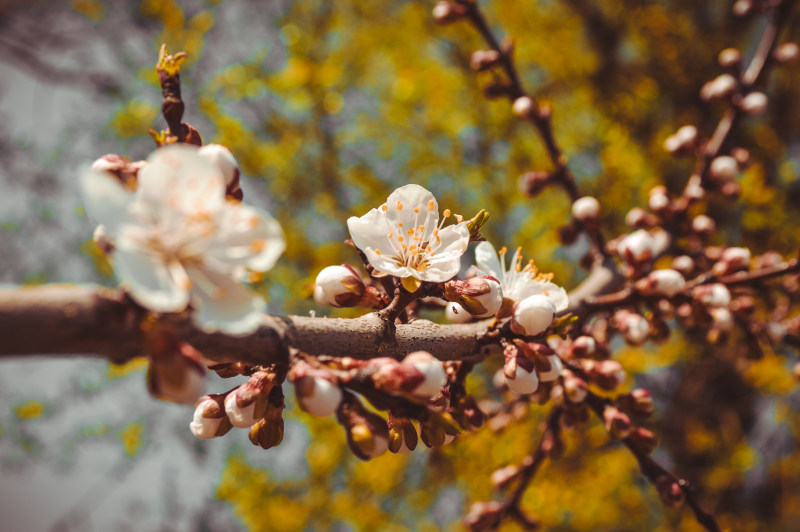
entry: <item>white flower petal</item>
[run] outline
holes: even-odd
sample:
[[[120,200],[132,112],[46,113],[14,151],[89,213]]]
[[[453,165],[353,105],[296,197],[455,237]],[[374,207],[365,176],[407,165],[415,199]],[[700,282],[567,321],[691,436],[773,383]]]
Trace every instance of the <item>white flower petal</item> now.
[[[117,244],[114,256],[114,264],[116,273],[128,286],[128,290],[133,299],[148,309],[158,312],[176,312],[185,309],[189,300],[188,288],[185,272],[179,264],[173,265],[171,269],[164,261],[163,257],[150,253],[146,253],[137,247],[131,245],[124,231]]]
[[[238,282],[225,272],[216,271],[210,268],[203,268],[189,267],[187,270],[190,278],[194,282],[192,292],[192,303],[196,306],[195,321],[202,328],[208,331],[221,330],[231,334],[246,334],[254,331],[259,326],[261,316],[265,313],[266,303],[262,298]]]
[[[83,173],[80,181],[84,207],[89,218],[98,223],[104,225],[107,232],[112,236],[116,236],[121,226],[129,221],[128,207],[133,198],[132,193],[123,187],[121,183],[109,174],[88,170]]]
[[[384,213],[378,209],[372,209],[361,217],[350,217],[347,221],[347,225],[352,239],[356,246],[363,251],[369,248],[375,249],[379,249],[383,252],[387,253],[392,250],[387,235],[391,230],[387,225]]]
[[[416,228],[418,224],[423,223],[428,212],[432,212],[432,220],[426,229],[432,230],[439,219],[438,203],[432,193],[420,185],[409,184],[396,189],[387,199],[387,215],[390,220],[402,222],[405,228]],[[419,214],[414,213],[414,207],[419,209]],[[432,201],[432,209],[428,211],[428,207]],[[398,209],[398,205],[403,207]]]
[[[398,265],[395,260],[383,253],[379,254],[371,248],[362,249],[370,264],[379,271],[391,275],[403,278],[412,276],[418,278],[420,274],[412,268]]]
[[[209,246],[208,255],[228,264],[245,266],[256,271],[265,271],[272,268],[286,246],[283,232],[279,224],[267,213],[258,209],[238,204],[230,204],[220,211],[216,219],[219,229]]]
[[[422,280],[434,282],[444,282],[456,275],[460,269],[460,258],[467,249],[469,241],[469,230],[465,222],[443,228],[439,233],[440,244],[430,245],[434,255],[430,258],[430,267],[421,273]]]
[[[148,159],[148,163],[138,174],[139,187],[137,197],[137,201],[146,205],[150,208],[160,209],[162,215],[180,213],[193,214],[214,213],[223,206],[225,195],[225,180],[220,169],[197,154],[197,149],[192,146],[175,144],[158,149]]]
[[[493,245],[489,241],[479,242],[475,249],[475,259],[477,267],[486,275],[490,275],[502,281],[504,273],[502,269],[498,254]]]

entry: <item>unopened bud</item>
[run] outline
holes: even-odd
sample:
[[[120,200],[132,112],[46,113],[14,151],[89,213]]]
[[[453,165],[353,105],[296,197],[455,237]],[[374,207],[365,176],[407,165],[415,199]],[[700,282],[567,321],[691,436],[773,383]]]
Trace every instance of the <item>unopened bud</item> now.
[[[725,333],[730,332],[733,328],[734,321],[731,311],[727,308],[722,307],[720,308],[713,308],[709,311],[715,326],[720,332]]]
[[[523,174],[520,183],[521,191],[528,196],[535,197],[552,181],[552,176],[546,172],[538,171],[530,171]]]
[[[557,309],[551,299],[543,295],[535,294],[515,303],[511,323],[511,328],[515,333],[527,336],[536,336],[546,331],[553,321]]]
[[[549,371],[537,371],[538,377],[541,382],[551,382],[557,379],[560,375],[563,369],[563,364],[560,358],[557,355],[553,354],[546,357],[546,359],[550,366]]]
[[[674,258],[671,264],[671,268],[681,273],[682,275],[687,276],[691,274],[695,267],[694,260],[690,256],[686,255],[681,255]]]
[[[653,293],[671,298],[683,290],[686,284],[684,277],[678,271],[670,269],[664,269],[651,272],[646,278],[649,290]]]
[[[595,220],[599,217],[600,211],[600,205],[597,199],[591,196],[584,196],[575,201],[572,206],[572,214],[575,219],[579,221],[586,222]]]
[[[683,150],[687,150],[694,146],[698,135],[698,131],[696,127],[692,125],[684,125],[666,139],[664,143],[664,149],[670,153],[675,153]]]
[[[723,156],[719,156],[713,159],[709,168],[709,174],[713,179],[721,181],[727,181],[735,179],[739,170],[737,160],[730,156],[727,155]]]
[[[147,377],[148,387],[152,395],[163,400],[184,404],[194,404],[204,393],[207,375],[207,370],[202,362],[202,354],[189,344],[184,342],[168,342],[163,349],[155,349],[150,352],[150,361]]]
[[[626,262],[633,263],[639,263],[647,261],[652,257],[655,245],[654,239],[647,231],[640,229],[624,237],[619,243],[617,247],[618,253]]]
[[[749,269],[749,265],[751,258],[751,253],[748,248],[740,247],[731,247],[725,249],[719,261],[713,266],[712,271],[714,274],[719,276],[735,272]]]
[[[494,471],[490,477],[490,481],[494,489],[499,490],[503,490],[518,477],[520,470],[518,466],[513,465],[509,465]]]
[[[535,116],[536,112],[536,105],[533,99],[528,96],[522,96],[513,101],[512,110],[514,115],[520,118],[531,118]]]
[[[505,362],[504,369],[505,381],[509,389],[519,395],[525,395],[533,393],[538,389],[539,381],[533,361],[523,356],[517,354],[516,348],[510,346],[505,349]]]
[[[473,70],[480,72],[490,69],[498,64],[502,57],[500,52],[496,50],[476,50],[471,56],[470,61],[470,65]]]
[[[706,215],[701,214],[692,219],[692,230],[696,233],[707,236],[712,234],[716,229],[716,223],[713,219]]]
[[[713,284],[702,285],[695,287],[692,291],[692,297],[704,304],[711,307],[726,307],[730,304],[731,298],[730,292],[726,286],[720,283],[715,283]]]
[[[614,439],[623,439],[629,436],[632,429],[632,425],[629,417],[614,406],[606,406],[603,412],[604,422],[606,430]]]
[[[356,397],[348,393],[337,410],[337,419],[346,431],[348,445],[353,453],[360,459],[366,461],[382,454],[388,449],[389,434],[388,425],[383,418],[367,410]]]
[[[637,229],[654,225],[656,219],[654,216],[643,209],[638,207],[635,207],[627,213],[625,221],[628,226],[632,228]]]
[[[626,310],[621,310],[615,314],[614,319],[617,325],[618,330],[622,333],[626,341],[632,344],[640,344],[646,341],[650,333],[650,326],[648,322],[644,317],[637,313]]]
[[[503,294],[501,285],[494,277],[484,276],[482,277],[474,277],[463,281],[459,280],[453,280],[445,283],[444,292],[445,299],[458,303],[472,315],[481,318],[493,316],[499,310],[503,303]]]
[[[763,116],[766,112],[768,105],[768,97],[762,92],[752,92],[743,97],[739,105],[740,109],[749,116],[757,118]]]
[[[593,383],[606,390],[613,390],[619,387],[626,379],[626,375],[625,371],[620,363],[614,360],[604,360],[592,364],[591,369],[588,373]]]
[[[443,364],[431,354],[425,351],[417,351],[407,355],[401,363],[401,366],[405,365],[413,367],[422,375],[423,379],[410,392],[412,395],[429,399],[438,394],[447,383],[447,379]]]
[[[261,371],[251,376],[250,380],[229,393],[225,400],[225,410],[233,426],[240,428],[247,428],[251,426],[264,416],[268,403],[268,396],[275,383],[275,375],[269,372]]]
[[[282,417],[282,411],[284,407],[281,388],[278,386],[271,390],[272,397],[264,416],[251,426],[249,433],[249,438],[252,443],[265,449],[269,449],[278,445],[282,442],[284,435],[284,421]]]
[[[597,352],[597,344],[594,338],[590,336],[578,336],[573,342],[571,348],[572,355],[575,357],[591,357]]]
[[[735,16],[739,17],[743,17],[749,14],[753,11],[753,4],[752,0],[737,0],[732,7],[732,11]]]
[[[418,436],[416,430],[410,420],[406,418],[390,417],[388,424],[389,428],[389,437],[388,448],[391,453],[407,453],[412,451],[417,447],[418,441]]]
[[[588,394],[587,386],[585,381],[573,375],[568,375],[564,378],[563,385],[563,389],[564,393],[571,403],[582,403]]]
[[[305,375],[294,379],[295,391],[299,406],[308,413],[320,417],[327,417],[332,415],[336,410],[341,402],[343,395],[340,387],[335,383],[328,379],[318,376]]]
[[[736,68],[741,62],[742,58],[742,54],[738,49],[732,48],[728,48],[721,51],[718,56],[718,62],[721,67],[726,68]]]
[[[486,421],[486,415],[481,409],[475,399],[471,396],[467,395],[460,398],[452,413],[453,418],[457,421],[462,428],[469,431],[473,431],[479,429]]]
[[[103,224],[99,224],[95,229],[93,236],[93,240],[102,253],[108,257],[111,257],[115,249],[115,245],[111,237],[108,233]]]
[[[701,98],[706,101],[726,98],[730,96],[737,90],[738,84],[737,80],[731,74],[723,74],[704,84],[700,92]]]
[[[224,408],[225,394],[215,394],[205,396],[200,398],[194,412],[193,420],[190,424],[190,430],[197,437],[203,439],[208,439],[221,436],[228,432],[232,427]]]
[[[772,53],[774,60],[779,63],[788,63],[796,61],[800,58],[800,46],[794,42],[786,42],[775,48]]]
[[[663,503],[668,506],[673,508],[681,506],[684,501],[684,495],[680,485],[667,476],[665,475],[658,479],[656,486],[660,497]],[[738,0],[737,4],[742,1]]]
[[[684,190],[684,195],[687,199],[695,201],[699,201],[705,197],[705,190],[703,186],[702,179],[699,175],[694,175],[690,177]]]
[[[445,313],[446,316],[449,321],[455,323],[467,323],[472,319],[472,315],[465,310],[461,305],[455,302],[448,302],[446,306]]]
[[[439,1],[434,7],[432,11],[434,22],[441,25],[449,24],[462,18],[465,13],[465,7],[450,1]]]
[[[653,432],[647,429],[640,427],[636,427],[631,432],[628,437],[633,444],[647,453],[650,454],[654,451],[658,444],[658,440]]]
[[[496,529],[501,522],[505,506],[500,501],[493,501],[485,502],[481,501],[472,504],[468,513],[462,521],[465,527],[472,532],[482,532]]]
[[[366,291],[366,287],[358,274],[348,265],[329,266],[320,271],[316,278],[314,293],[314,299],[320,306],[351,307],[358,305]]]
[[[440,413],[435,415],[429,415],[420,421],[420,438],[427,447],[440,447],[453,441],[459,432],[459,429],[454,419],[448,413]]]
[[[621,395],[617,398],[617,405],[623,410],[632,415],[643,417],[648,417],[654,412],[654,405],[652,395],[646,390],[638,388],[627,394]]]
[[[648,201],[648,206],[652,211],[657,212],[664,210],[670,205],[670,201],[666,187],[662,186],[657,186],[650,190]]]

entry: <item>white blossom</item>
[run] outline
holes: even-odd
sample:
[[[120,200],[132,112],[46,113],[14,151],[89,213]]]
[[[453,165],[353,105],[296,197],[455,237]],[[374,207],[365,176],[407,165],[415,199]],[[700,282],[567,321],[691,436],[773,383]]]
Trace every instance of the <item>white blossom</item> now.
[[[442,226],[451,212],[445,209],[443,220],[439,223],[438,203],[431,193],[419,185],[409,184],[397,189],[388,197],[387,202],[362,216],[348,218],[347,225],[354,243],[365,255],[372,266],[380,272],[402,278],[412,277],[421,281],[444,282],[456,275],[460,268],[460,258],[466,250],[469,242],[469,232],[466,222],[460,222],[446,227]]]
[[[179,312],[192,305],[196,322],[207,331],[222,330],[235,334],[254,331],[265,308],[265,301],[241,284],[248,270],[262,272],[271,268],[285,247],[282,230],[276,221],[263,211],[225,200],[225,179],[219,168],[198,155],[195,146],[173,145],[156,150],[138,174],[138,189],[132,194],[108,173],[90,171],[83,174],[82,185],[85,205],[88,215],[103,225],[114,246],[113,263],[117,274],[125,284],[131,296],[144,307],[157,312]]]
[[[315,280],[314,299],[319,306],[347,307],[357,305],[365,293],[365,285],[358,275],[350,267],[338,266],[329,266],[320,271]]]
[[[651,272],[648,277],[651,282],[654,291],[667,297],[672,297],[684,289],[686,284],[684,277],[678,271],[671,269],[662,269]]]
[[[572,206],[572,214],[575,219],[581,221],[593,220],[599,217],[600,209],[600,205],[597,199],[591,196],[585,196],[577,199]]]
[[[447,302],[445,314],[448,320],[454,323],[467,323],[472,319],[472,315],[465,309],[459,304],[455,302]]]
[[[237,390],[233,390],[225,399],[224,405],[226,413],[231,422],[234,427],[243,428],[249,428],[259,420],[262,416],[258,415],[256,411],[258,401],[254,400],[244,406],[239,406],[237,398],[238,398]]]
[[[295,385],[295,391],[301,408],[313,415],[320,417],[327,417],[333,415],[341,402],[343,395],[340,387],[336,384],[325,378],[308,376],[308,384],[302,387],[302,394],[299,387]]]
[[[221,171],[227,185],[231,185],[238,175],[239,171],[238,164],[230,150],[226,147],[221,145],[212,143],[199,147],[196,153],[215,166]]]
[[[535,370],[528,371],[518,365],[517,364],[515,377],[511,378],[507,376],[505,378],[507,384],[510,390],[519,395],[524,395],[533,393],[538,389],[539,379]]]
[[[218,436],[220,427],[226,417],[224,413],[220,408],[219,402],[212,397],[206,396],[206,399],[200,401],[195,410],[193,420],[190,424],[190,431],[197,437],[203,439],[209,439]]]
[[[618,245],[619,254],[627,261],[632,262],[639,262],[647,260],[652,256],[655,246],[655,242],[650,233],[642,229],[640,229],[624,237]]]
[[[547,358],[550,365],[550,370],[546,372],[540,372],[538,375],[540,382],[549,382],[553,381],[558,378],[561,373],[563,369],[563,364],[559,356],[555,355],[549,355]]]
[[[423,381],[411,392],[414,396],[430,398],[440,393],[442,388],[447,382],[446,374],[442,363],[426,351],[417,351],[407,355],[403,360],[401,364],[409,364],[419,371],[424,377]]]
[[[534,336],[542,333],[549,327],[553,320],[556,312],[556,309],[553,303],[548,297],[536,294],[528,297],[516,303],[514,307],[511,323],[512,331],[529,336]]]
[[[547,297],[552,303],[555,308],[555,312],[562,312],[568,308],[569,302],[567,291],[550,281],[548,275],[539,275],[532,261],[522,267],[521,247],[516,249],[507,270],[505,260],[506,248],[502,248],[499,254],[491,243],[487,241],[477,244],[475,251],[475,257],[477,268],[484,274],[494,277],[500,281],[504,297],[514,302],[519,301],[533,295],[541,295]]]

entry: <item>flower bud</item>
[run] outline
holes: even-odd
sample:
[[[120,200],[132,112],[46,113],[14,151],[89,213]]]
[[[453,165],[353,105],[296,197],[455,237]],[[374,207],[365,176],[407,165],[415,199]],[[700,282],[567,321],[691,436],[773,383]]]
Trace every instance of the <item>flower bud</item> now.
[[[366,287],[358,274],[349,265],[329,266],[320,271],[315,280],[314,299],[319,306],[352,307],[358,305],[365,293]]]
[[[572,214],[575,219],[579,221],[585,222],[597,220],[600,213],[600,205],[597,199],[591,196],[584,196],[575,201],[572,206]]]
[[[490,479],[493,488],[497,490],[503,490],[518,477],[520,470],[518,466],[513,465],[509,465],[496,470],[491,474]]]
[[[600,387],[606,390],[614,390],[626,381],[626,374],[621,364],[614,360],[605,360],[594,363],[588,373],[591,380]]]
[[[530,118],[534,117],[537,111],[535,102],[530,96],[521,96],[514,100],[512,107],[512,111],[514,115],[520,118]]]
[[[573,375],[568,375],[564,378],[563,385],[563,389],[564,393],[571,403],[582,403],[588,394],[587,386],[585,381]]]
[[[603,415],[606,431],[615,439],[623,439],[629,436],[632,429],[632,425],[629,417],[624,413],[615,407],[609,405],[604,408]]]
[[[539,381],[533,361],[521,355],[520,350],[516,345],[510,345],[505,348],[504,352],[505,362],[503,370],[506,384],[510,390],[519,395],[525,395],[533,393],[538,389]]]
[[[647,453],[650,454],[657,448],[658,441],[654,433],[647,429],[640,427],[636,427],[631,432],[628,437],[633,444]]]
[[[265,449],[269,449],[278,445],[282,442],[284,435],[284,421],[282,417],[282,411],[285,407],[283,400],[283,394],[280,386],[275,386],[270,392],[269,404],[263,417],[250,427],[249,434],[249,438],[252,443]]]
[[[447,318],[450,322],[457,323],[467,323],[472,319],[472,315],[465,310],[459,303],[453,302],[448,302],[445,309],[445,314]]]
[[[730,292],[726,286],[720,283],[715,283],[713,284],[702,285],[695,287],[692,291],[692,297],[704,304],[711,307],[726,307],[730,304],[731,298]]]
[[[132,190],[136,188],[137,179],[139,170],[146,165],[146,161],[139,161],[131,162],[128,158],[113,154],[106,154],[93,162],[91,166],[91,170],[97,172],[104,172],[112,175],[128,188]]]
[[[705,197],[705,190],[702,183],[702,178],[698,175],[694,175],[690,177],[684,190],[684,195],[687,199],[695,201],[699,201]]]
[[[111,237],[106,230],[104,225],[100,224],[95,229],[93,236],[93,240],[102,253],[108,257],[111,257],[115,249],[115,245]]]
[[[535,294],[519,301],[514,304],[511,322],[511,328],[515,333],[527,336],[536,336],[546,331],[553,321],[556,312],[556,308],[552,301],[548,297],[539,294]]]
[[[471,431],[479,429],[486,421],[486,415],[481,409],[475,399],[471,396],[467,395],[460,398],[457,403],[451,414],[453,417],[464,430]]]
[[[733,14],[738,17],[742,17],[746,16],[752,12],[754,7],[752,0],[736,0],[732,8]]]
[[[697,128],[692,125],[684,125],[666,139],[663,145],[664,149],[669,153],[675,153],[689,149],[694,146],[697,139],[698,133]]]
[[[269,394],[275,384],[275,374],[264,371],[259,371],[251,376],[249,381],[229,393],[225,400],[225,410],[233,426],[240,428],[249,428],[264,416],[267,407]]]
[[[465,8],[462,6],[453,2],[443,0],[436,3],[432,11],[434,22],[441,25],[446,25],[461,19],[465,13]]]
[[[751,259],[751,253],[748,248],[740,247],[731,247],[724,250],[718,262],[713,265],[712,272],[716,275],[720,276],[739,271],[748,270]]]
[[[735,179],[739,170],[737,160],[728,154],[723,156],[719,156],[713,159],[709,168],[709,175],[714,179],[721,181],[727,181]]]
[[[294,384],[296,398],[300,407],[307,412],[318,417],[328,417],[336,411],[343,398],[342,390],[334,381],[333,375],[321,370],[316,369],[303,361],[298,361],[291,369],[288,376],[289,380]]]
[[[796,61],[800,58],[800,46],[794,42],[786,42],[774,48],[772,55],[774,60],[779,63],[788,63]]]
[[[636,313],[626,310],[621,310],[616,313],[614,317],[617,327],[624,337],[626,341],[632,344],[640,344],[646,341],[650,333],[650,326],[647,320],[642,316]]]
[[[671,268],[681,273],[685,277],[689,275],[693,272],[695,266],[694,261],[690,256],[686,255],[682,255],[674,258],[671,264]]]
[[[671,298],[683,290],[686,284],[683,276],[678,271],[670,269],[664,269],[651,272],[646,278],[649,288],[652,293]]]
[[[597,343],[593,337],[584,335],[576,338],[573,342],[571,348],[572,355],[575,357],[591,357],[597,352]]]
[[[448,413],[440,413],[433,415],[428,415],[420,420],[420,438],[427,447],[440,447],[453,441],[459,432],[457,425],[453,418]]]
[[[444,287],[444,297],[449,301],[456,302],[475,317],[483,318],[494,316],[500,309],[503,303],[503,294],[501,285],[494,277],[483,276],[481,277],[474,277],[463,281],[459,280],[448,281]]]
[[[413,388],[410,393],[415,396],[428,399],[438,394],[447,383],[447,379],[443,365],[439,360],[429,353],[424,351],[417,351],[407,355],[401,363],[401,366],[406,365],[410,366],[417,370],[423,377],[422,381]]]
[[[666,475],[664,475],[657,480],[656,485],[660,497],[663,503],[668,506],[673,508],[681,506],[684,501],[684,494],[679,484]],[[736,3],[738,4],[742,1],[740,0]]]
[[[641,263],[648,260],[652,257],[655,245],[654,238],[646,231],[641,229],[625,236],[619,243],[617,247],[618,253],[626,262],[633,263]]]
[[[463,520],[464,526],[472,532],[482,532],[496,529],[502,519],[505,506],[500,501],[490,501],[488,502],[480,501],[472,504],[468,513]]]
[[[387,422],[381,417],[365,409],[364,405],[353,395],[348,392],[337,410],[337,420],[345,428],[348,445],[353,453],[361,460],[367,461],[384,453],[388,449],[389,433]]]
[[[648,417],[654,412],[654,405],[652,395],[646,390],[638,388],[627,394],[620,395],[617,399],[617,404],[619,408],[632,415],[643,417]]]
[[[708,216],[701,214],[693,218],[691,226],[693,231],[701,235],[707,236],[712,234],[716,229],[716,224],[714,220]]]
[[[721,67],[726,68],[736,68],[741,62],[742,58],[742,54],[738,49],[732,48],[726,48],[719,53],[718,58],[718,62]]]
[[[725,333],[730,332],[733,328],[734,322],[732,312],[727,308],[722,307],[718,308],[713,308],[709,310],[711,316],[715,326],[720,332]]]
[[[552,182],[552,176],[546,172],[538,171],[529,171],[522,175],[520,182],[520,186],[522,193],[532,197],[538,196],[537,195]]]
[[[470,65],[472,69],[478,72],[488,70],[497,65],[498,65],[502,57],[500,52],[496,50],[476,50],[471,56],[470,61]]]
[[[737,80],[731,74],[723,74],[704,84],[700,91],[700,95],[703,100],[707,101],[726,98],[730,96],[737,90],[738,84]]]
[[[768,97],[762,92],[752,92],[744,96],[739,104],[740,109],[749,116],[756,118],[763,116],[766,112],[768,104]]]
[[[198,401],[190,427],[191,432],[197,437],[203,439],[208,439],[221,436],[227,433],[232,427],[224,408],[225,394],[214,394],[201,397]]]
[[[650,190],[648,201],[648,206],[652,211],[657,212],[664,210],[670,205],[670,201],[666,187],[662,186],[657,186]]]
[[[639,207],[635,207],[627,213],[625,221],[628,226],[635,229],[639,228],[648,227],[654,225],[657,221],[656,217]]]
[[[546,359],[549,364],[550,369],[546,371],[539,371],[537,368],[537,373],[538,377],[541,382],[551,382],[557,379],[560,375],[563,368],[563,364],[560,358],[555,354],[547,355]]]
[[[207,369],[201,361],[203,356],[192,346],[185,342],[174,343],[170,341],[154,349],[149,349],[150,361],[147,377],[148,388],[151,394],[160,399],[183,404],[194,404],[204,393],[207,374]]]
[[[410,420],[406,418],[401,418],[390,416],[388,423],[389,429],[389,437],[388,448],[391,453],[407,453],[413,451],[418,444],[418,436],[416,430]]]
[[[236,179],[238,182],[240,171],[237,162],[230,150],[226,147],[219,144],[211,143],[198,148],[197,154],[217,168],[222,174],[226,182],[226,186],[230,186]]]

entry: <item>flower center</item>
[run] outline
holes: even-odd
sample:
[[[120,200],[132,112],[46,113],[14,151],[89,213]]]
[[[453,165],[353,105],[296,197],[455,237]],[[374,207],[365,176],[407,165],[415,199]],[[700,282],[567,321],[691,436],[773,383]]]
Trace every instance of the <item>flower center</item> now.
[[[409,267],[421,272],[426,270],[430,265],[430,260],[442,244],[439,233],[451,211],[447,208],[443,213],[443,217],[437,226],[438,213],[434,212],[435,205],[433,200],[428,202],[424,218],[418,207],[413,207],[414,217],[412,227],[406,227],[396,214],[404,209],[404,205],[398,201],[394,207],[395,216],[389,217],[389,206],[385,204],[380,208],[384,215],[383,219],[389,231],[386,236],[391,250],[391,258],[399,267]],[[382,251],[376,247],[375,252],[380,255]]]

